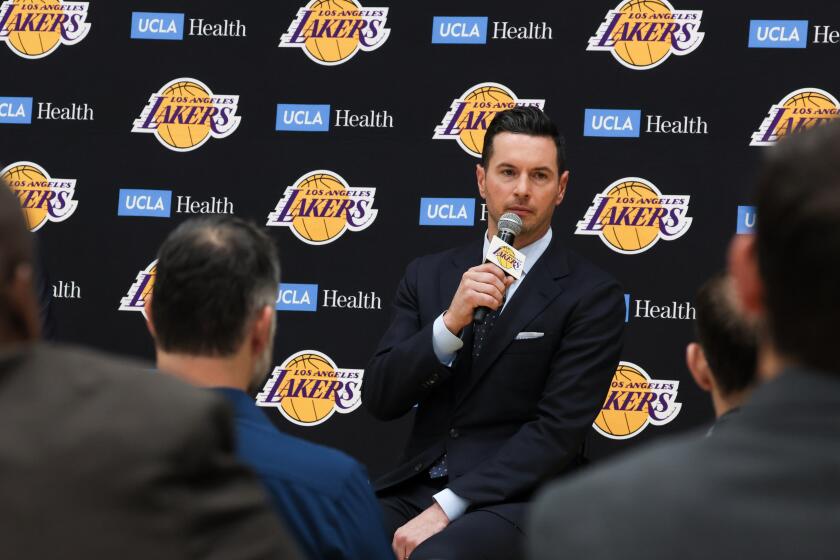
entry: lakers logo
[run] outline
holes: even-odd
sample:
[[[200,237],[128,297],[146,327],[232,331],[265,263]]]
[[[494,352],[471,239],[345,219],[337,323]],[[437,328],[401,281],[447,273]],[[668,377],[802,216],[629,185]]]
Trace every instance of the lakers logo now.
[[[642,432],[649,424],[661,426],[673,421],[681,410],[682,404],[676,401],[680,381],[652,379],[639,365],[622,361],[615,371],[610,390],[600,411],[593,425],[596,431],[607,438],[620,440],[632,438]]]
[[[4,41],[15,54],[28,59],[42,58],[52,53],[61,45],[75,45],[87,36],[91,24],[86,22],[88,11],[88,2],[72,2],[57,0],[8,0],[0,4],[0,41]]]
[[[346,231],[358,232],[369,227],[375,219],[379,210],[373,209],[376,188],[350,187],[342,177],[334,172],[326,170],[316,170],[301,176],[293,185],[286,188],[284,196],[277,204],[274,212],[269,213],[267,226],[289,227],[295,236],[303,242],[313,245],[323,245],[335,241]]]
[[[476,157],[481,157],[487,127],[496,113],[517,106],[533,106],[544,109],[545,99],[518,99],[514,93],[504,85],[492,82],[484,82],[476,85],[467,90],[461,97],[454,100],[442,121],[435,129],[433,139],[456,140],[463,150]]]
[[[32,162],[26,161],[22,161],[11,164],[0,171],[0,175],[7,183],[19,199],[27,226],[33,232],[38,230],[49,222],[61,222],[69,218],[76,210],[78,202],[73,199],[75,192],[76,180],[53,178],[40,166]]]
[[[287,420],[301,426],[315,426],[328,420],[334,413],[347,414],[358,408],[361,403],[361,388],[364,371],[359,369],[349,369],[339,368],[326,354],[313,350],[305,350],[296,353],[285,360],[282,365],[275,368],[256,399],[256,405],[263,407],[276,407]]]
[[[119,311],[140,311],[146,318],[145,305],[146,300],[152,293],[156,275],[156,270],[157,260],[153,260],[144,270],[139,271],[134,282],[129,289],[126,295],[121,299]]]
[[[384,44],[390,33],[390,29],[385,28],[389,8],[364,8],[355,0],[311,0],[305,7],[298,10],[297,17],[281,37],[279,47],[301,48],[309,58],[319,64],[330,66],[338,65],[349,60],[360,50],[367,52],[375,50]]]
[[[514,269],[518,269],[522,266],[515,253],[509,247],[503,246],[497,249],[494,254],[497,258],[500,265],[507,270]]]
[[[177,78],[164,85],[158,92],[151,95],[147,104],[133,125],[132,132],[153,134],[163,146],[175,151],[184,152],[197,149],[211,138],[222,139],[233,133],[239,125],[240,118],[237,114],[239,95],[221,95],[213,94],[208,86],[198,80],[191,78]]]
[[[610,249],[623,254],[636,254],[649,250],[660,238],[669,241],[679,238],[687,232],[692,222],[692,218],[687,216],[689,207],[690,195],[663,195],[656,186],[644,179],[636,177],[627,177],[614,182],[595,198],[582,221],[578,222],[575,233],[581,235],[598,235]]]
[[[662,64],[671,54],[683,56],[692,52],[701,44],[705,33],[699,31],[702,15],[702,10],[675,10],[667,0],[624,0],[615,9],[610,10],[594,36],[589,39],[587,51],[609,51],[617,61],[627,68],[638,70],[647,70]]]
[[[751,146],[767,146],[773,144],[786,135],[828,122],[837,117],[840,104],[836,98],[824,90],[813,88],[804,88],[795,91],[784,97],[779,103],[772,106],[758,130],[752,134]]]

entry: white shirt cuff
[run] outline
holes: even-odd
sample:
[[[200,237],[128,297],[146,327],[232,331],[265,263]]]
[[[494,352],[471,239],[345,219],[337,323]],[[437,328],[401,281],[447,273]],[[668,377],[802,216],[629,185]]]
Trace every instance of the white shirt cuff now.
[[[447,488],[433,495],[433,497],[443,510],[450,522],[463,515],[471,503],[467,500],[460,497],[451,490]]]
[[[457,336],[450,332],[443,322],[443,312],[435,321],[433,325],[433,349],[436,356],[443,365],[450,366],[454,361],[457,353],[464,345],[463,341]]]

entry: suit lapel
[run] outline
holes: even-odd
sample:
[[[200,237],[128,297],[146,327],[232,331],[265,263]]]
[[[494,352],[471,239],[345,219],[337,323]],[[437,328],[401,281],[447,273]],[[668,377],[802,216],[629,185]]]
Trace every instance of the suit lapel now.
[[[459,395],[461,399],[475,386],[485,373],[513,341],[522,328],[545,309],[562,291],[558,279],[569,274],[565,251],[554,240],[546,251],[532,268],[515,292],[489,334],[484,350],[474,364],[469,383]]]

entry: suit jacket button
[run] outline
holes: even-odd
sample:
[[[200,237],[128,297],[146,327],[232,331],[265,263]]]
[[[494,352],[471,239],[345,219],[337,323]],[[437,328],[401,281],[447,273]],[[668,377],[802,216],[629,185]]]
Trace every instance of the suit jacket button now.
[[[420,472],[422,469],[422,463],[417,463],[414,468],[415,472]]]
[[[453,428],[449,430],[449,433],[450,437],[454,439],[459,437],[460,434],[459,433],[455,428]]]

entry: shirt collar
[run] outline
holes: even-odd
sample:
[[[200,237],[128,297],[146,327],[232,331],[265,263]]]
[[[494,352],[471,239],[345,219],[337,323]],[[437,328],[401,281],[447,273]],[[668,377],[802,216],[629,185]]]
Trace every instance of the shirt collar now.
[[[547,231],[542,237],[526,246],[519,249],[526,257],[525,264],[523,270],[523,276],[527,274],[537,261],[550,245],[553,234],[550,226]],[[486,255],[489,249],[490,241],[488,238],[489,232],[485,230],[482,257]]]

